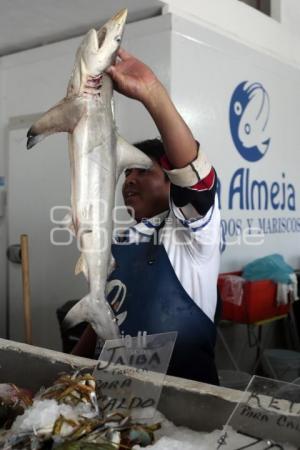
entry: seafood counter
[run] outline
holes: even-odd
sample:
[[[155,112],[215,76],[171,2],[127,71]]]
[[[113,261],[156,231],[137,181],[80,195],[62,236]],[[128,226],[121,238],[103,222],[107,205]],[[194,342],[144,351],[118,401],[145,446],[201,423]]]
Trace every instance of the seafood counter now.
[[[77,371],[72,375],[66,374],[61,376],[47,389],[41,389],[32,399],[29,392],[10,384],[0,384],[1,412],[0,425],[2,429],[0,433],[0,447],[7,449],[51,449],[64,450],[76,448],[87,449],[93,444],[92,448],[111,450],[125,448],[130,449],[137,444],[145,447],[154,441],[154,431],[160,428],[160,423],[146,425],[132,421],[129,415],[118,413],[109,414],[104,417],[98,405],[96,394],[96,383],[94,377],[89,374],[80,375]]]
[[[157,436],[161,436],[162,416],[146,421],[139,422],[131,419],[129,415],[117,413],[103,415],[96,400],[95,381],[91,374],[96,362],[91,360],[14,342],[0,339],[0,386],[1,405],[0,410],[1,437],[2,441],[0,447],[7,449],[55,449],[61,450],[86,449],[129,449],[136,445],[144,447],[152,444]],[[158,408],[165,418],[178,425],[185,426],[195,430],[208,432],[222,428],[240,396],[239,392],[166,376]],[[143,374],[145,383],[154,383],[151,375]]]
[[[145,416],[145,409],[139,408],[107,410],[104,405],[105,396],[103,384],[95,369],[97,361],[6,340],[0,339],[0,450],[122,450],[146,448],[150,450],[197,450],[220,449],[229,450],[253,447],[258,450],[273,448],[285,450],[299,449],[300,417],[300,386],[256,377],[252,382],[252,386],[245,397],[243,392],[178,378],[165,376],[159,401]],[[133,383],[140,382],[148,393],[160,386],[162,379],[150,371],[135,372],[123,365],[123,370],[128,372],[127,376]],[[106,377],[115,380],[114,368]],[[224,428],[230,416],[230,423]]]

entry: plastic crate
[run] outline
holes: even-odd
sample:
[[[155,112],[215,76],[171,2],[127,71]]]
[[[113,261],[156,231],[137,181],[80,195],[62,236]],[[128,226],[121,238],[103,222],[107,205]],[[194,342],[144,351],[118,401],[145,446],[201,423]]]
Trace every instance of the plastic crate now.
[[[222,288],[224,281],[226,275],[237,275],[241,276],[241,272],[231,272],[227,273],[219,274],[218,285],[222,300],[222,319],[240,323],[245,323],[249,324],[271,319],[278,316],[285,315],[289,312],[290,304],[277,306],[276,302],[277,284],[270,280],[250,281],[245,281],[243,288],[243,294],[241,306],[234,304],[226,300],[226,298],[222,298]]]

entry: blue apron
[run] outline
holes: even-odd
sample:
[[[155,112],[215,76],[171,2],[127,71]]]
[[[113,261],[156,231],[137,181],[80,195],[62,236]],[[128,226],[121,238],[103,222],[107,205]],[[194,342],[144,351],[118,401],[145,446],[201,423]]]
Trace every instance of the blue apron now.
[[[155,230],[150,242],[135,244],[113,244],[112,252],[116,262],[116,268],[108,279],[113,280],[117,279],[124,283],[127,289],[125,300],[117,314],[127,311],[126,319],[120,326],[121,332],[137,337],[139,331],[145,331],[149,334],[177,331],[178,335],[167,374],[213,384],[219,384],[218,377],[214,361],[214,349],[216,338],[216,328],[214,324],[194,302],[184,289],[178,279],[171,264],[163,244],[154,245],[154,235],[160,231]],[[114,294],[113,290],[108,297],[109,302],[113,300]]]

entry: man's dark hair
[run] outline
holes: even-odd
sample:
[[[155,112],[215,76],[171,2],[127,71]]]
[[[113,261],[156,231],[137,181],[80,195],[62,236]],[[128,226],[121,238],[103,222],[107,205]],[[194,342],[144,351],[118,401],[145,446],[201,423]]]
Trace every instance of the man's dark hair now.
[[[144,153],[151,158],[159,162],[161,157],[165,154],[163,145],[160,139],[150,139],[149,140],[145,140],[140,142],[135,143],[134,145]]]
[[[144,153],[149,157],[153,159],[158,163],[160,163],[160,159],[165,153],[163,145],[161,140],[156,138],[157,139],[151,139],[138,142],[133,145],[136,147]],[[164,174],[166,179],[164,180],[169,181],[169,179],[166,173]]]

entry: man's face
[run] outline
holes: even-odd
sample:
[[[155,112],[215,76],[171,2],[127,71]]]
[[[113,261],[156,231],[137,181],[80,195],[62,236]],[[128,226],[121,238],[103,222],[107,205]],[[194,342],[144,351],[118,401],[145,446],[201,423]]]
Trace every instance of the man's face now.
[[[127,169],[125,172],[125,181],[123,185],[122,191],[125,205],[129,207],[129,212],[132,216],[132,208],[134,211],[134,217],[138,222],[145,218],[150,218],[160,213],[168,208],[170,183],[166,178],[163,171],[157,162],[153,159],[153,165],[149,170],[139,169]]]

